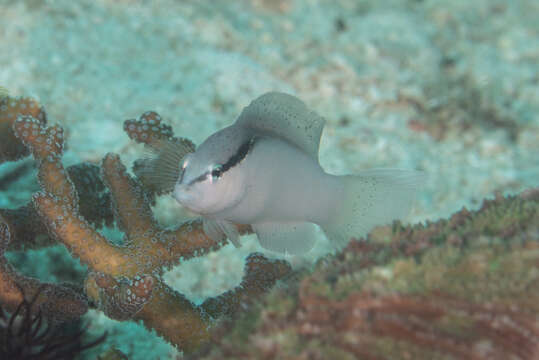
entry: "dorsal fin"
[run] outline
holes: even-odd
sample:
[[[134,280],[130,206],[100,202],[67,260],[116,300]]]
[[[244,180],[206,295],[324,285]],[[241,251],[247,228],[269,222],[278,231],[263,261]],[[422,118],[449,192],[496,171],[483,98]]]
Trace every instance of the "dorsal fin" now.
[[[235,124],[253,130],[258,133],[272,135],[280,138],[296,146],[311,156],[314,160],[318,161],[318,152],[321,135],[325,121],[324,119],[313,111],[307,108],[303,102],[294,96],[277,92],[269,92],[252,101],[250,105],[244,108]]]

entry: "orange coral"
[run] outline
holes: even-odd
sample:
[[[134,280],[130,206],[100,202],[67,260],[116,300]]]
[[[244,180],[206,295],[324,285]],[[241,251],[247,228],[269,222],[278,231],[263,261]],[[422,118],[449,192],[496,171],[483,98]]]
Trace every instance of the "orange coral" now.
[[[15,98],[14,97],[0,97],[0,141],[2,145],[0,148],[0,163],[7,161],[12,161],[17,160],[24,156],[28,155],[28,150],[14,134],[12,130],[12,126],[18,116],[24,115],[33,116],[39,123],[46,124],[46,116],[43,107],[34,99],[26,97]]]
[[[110,317],[119,320],[141,320],[147,328],[153,329],[168,341],[186,351],[192,351],[209,340],[208,330],[211,324],[211,317],[233,312],[247,298],[264,292],[280,278],[290,271],[288,263],[281,261],[271,261],[260,255],[251,255],[247,261],[245,279],[239,287],[198,307],[163,282],[161,276],[164,270],[186,259],[203,255],[224,245],[226,240],[215,241],[205,235],[200,221],[187,222],[172,230],[160,228],[153,216],[150,205],[154,195],[139,180],[131,177],[117,155],[108,153],[101,165],[101,175],[110,192],[110,199],[117,225],[125,234],[124,244],[118,245],[112,244],[94,228],[82,213],[81,199],[88,195],[81,186],[78,191],[61,161],[64,144],[63,131],[59,126],[46,127],[43,122],[30,115],[18,114],[13,126],[14,133],[30,150],[38,165],[38,178],[42,191],[34,195],[29,209],[37,211],[38,218],[45,224],[51,237],[65,245],[75,257],[88,266],[89,272],[85,282],[85,295]],[[126,122],[126,129],[130,134],[139,133],[138,140],[156,148],[161,145],[160,139],[173,139],[186,148],[195,147],[188,140],[174,138],[170,128],[161,124],[157,114],[147,112],[138,122]],[[0,280],[4,280],[6,274],[15,274],[5,267],[0,269]],[[102,214],[91,222],[99,225],[104,219]],[[5,228],[11,227],[15,216],[10,212],[12,222],[7,221]],[[7,293],[2,292],[1,302],[5,303]],[[249,227],[238,227],[241,232],[249,231]],[[141,120],[152,126],[141,126]],[[91,173],[90,169],[82,169],[83,173]],[[90,196],[86,201],[96,200]]]
[[[73,320],[79,318],[87,311],[88,307],[85,296],[68,286],[48,283],[44,283],[32,278],[23,276],[17,273],[4,257],[4,253],[11,239],[11,234],[8,226],[0,215],[0,302],[5,309],[11,312],[15,311],[19,305],[26,298],[36,298],[33,304],[35,312],[39,311],[49,319],[55,322],[59,322]]]
[[[77,291],[67,286],[41,282],[35,279],[18,274],[6,260],[4,254],[8,247],[21,248],[23,243],[32,247],[38,243],[42,246],[51,244],[47,237],[37,240],[40,235],[46,234],[46,230],[31,206],[25,206],[18,209],[0,209],[0,301],[8,311],[14,311],[25,298],[32,298],[37,296],[33,306],[43,314],[54,321],[63,321],[78,318],[86,312],[88,307],[85,296]],[[19,98],[3,97],[0,101],[0,139],[2,146],[0,146],[0,162],[16,160],[28,154],[28,150],[21,141],[15,135],[12,128],[18,117],[29,116],[36,126],[46,124],[46,117],[43,108],[33,99],[23,97]],[[25,132],[35,131],[33,127],[29,130],[25,128]]]
[[[34,99],[26,97],[18,97],[0,96],[0,164],[4,162],[17,160],[29,154],[28,150],[21,140],[16,137],[12,128],[18,116],[31,116],[39,123],[46,124],[46,116],[43,107]],[[0,214],[5,222],[11,225],[9,229],[11,237],[10,248],[21,248],[23,243],[33,248],[39,245],[46,246],[51,244],[50,239],[46,236],[38,236],[46,234],[46,230],[39,220],[34,210],[31,206],[25,206],[18,209],[0,209]]]

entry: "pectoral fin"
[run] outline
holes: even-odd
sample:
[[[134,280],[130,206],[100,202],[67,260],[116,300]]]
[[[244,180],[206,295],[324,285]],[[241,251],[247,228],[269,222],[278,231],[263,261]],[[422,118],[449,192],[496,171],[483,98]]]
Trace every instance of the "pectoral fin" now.
[[[236,227],[233,223],[225,220],[215,220],[204,218],[203,221],[203,229],[206,234],[211,238],[217,241],[220,241],[226,237],[233,243],[235,247],[241,247],[239,240],[240,235]]]
[[[271,223],[260,223],[251,225],[258,237],[261,246],[268,250],[295,255],[303,254],[307,252],[313,247],[315,240],[315,225],[311,223],[303,222]]]

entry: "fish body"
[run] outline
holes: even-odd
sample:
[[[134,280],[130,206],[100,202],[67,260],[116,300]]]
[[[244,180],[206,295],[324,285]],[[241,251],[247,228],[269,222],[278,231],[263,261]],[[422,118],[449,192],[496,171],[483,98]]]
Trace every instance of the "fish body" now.
[[[258,97],[244,110],[234,124],[211,135],[193,152],[184,157],[173,195],[179,203],[203,217],[205,231],[211,237],[226,236],[237,245],[239,236],[235,224],[249,224],[257,235],[262,247],[281,253],[301,254],[310,250],[314,244],[316,225],[320,226],[333,244],[340,247],[345,245],[350,238],[364,236],[373,226],[386,223],[406,215],[422,179],[421,173],[416,171],[391,169],[370,170],[354,176],[337,176],[326,173],[320,165],[318,159],[318,150],[325,119],[309,109],[296,97],[281,93],[271,92]]]
[[[244,190],[236,203],[232,206],[211,216],[217,219],[224,218],[236,223],[256,224],[266,222],[309,222],[319,224],[325,221],[329,210],[336,209],[336,194],[340,185],[338,177],[325,173],[319,164],[300,150],[279,138],[256,138],[249,156],[251,161],[245,161],[232,171],[244,174],[243,186]]]

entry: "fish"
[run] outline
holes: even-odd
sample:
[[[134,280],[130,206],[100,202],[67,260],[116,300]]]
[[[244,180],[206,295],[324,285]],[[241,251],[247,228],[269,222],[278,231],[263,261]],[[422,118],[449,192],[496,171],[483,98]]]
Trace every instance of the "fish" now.
[[[339,176],[326,173],[319,163],[318,154],[325,119],[310,109],[297,97],[285,93],[269,92],[258,97],[245,107],[234,123],[212,134],[193,151],[182,155],[181,163],[172,168],[179,169],[172,194],[178,203],[202,218],[204,231],[211,238],[217,240],[225,236],[236,246],[240,245],[237,224],[250,225],[262,247],[273,252],[299,256],[310,251],[314,247],[318,225],[335,248],[342,248],[353,238],[359,238],[367,234],[372,228],[406,216],[412,206],[416,193],[424,178],[422,171],[401,169],[369,169],[354,175]],[[179,157],[170,155],[173,160]]]

